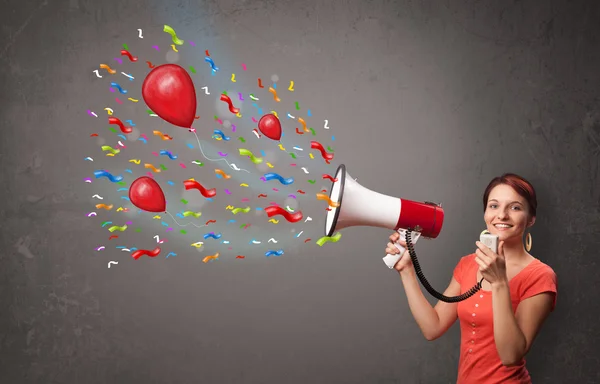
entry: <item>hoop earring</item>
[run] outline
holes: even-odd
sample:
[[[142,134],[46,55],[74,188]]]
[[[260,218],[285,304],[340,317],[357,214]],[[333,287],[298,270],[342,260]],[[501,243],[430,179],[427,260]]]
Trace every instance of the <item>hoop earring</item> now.
[[[531,250],[532,246],[532,237],[530,232],[528,232],[526,238],[525,247],[526,245],[526,250],[529,252]]]

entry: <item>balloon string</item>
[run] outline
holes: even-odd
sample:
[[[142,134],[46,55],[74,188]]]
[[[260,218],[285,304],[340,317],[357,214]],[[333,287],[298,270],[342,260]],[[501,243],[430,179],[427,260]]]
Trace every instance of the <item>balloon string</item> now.
[[[204,157],[205,158],[210,161],[225,161],[228,165],[231,168],[237,171],[244,171],[248,173],[250,173],[248,170],[239,168],[234,164],[230,164],[227,160],[223,158],[217,159],[211,159],[207,157],[204,153],[199,139],[195,131],[193,131],[194,134],[197,140],[199,148],[201,152]]]
[[[170,216],[177,225],[185,227],[186,226],[190,224],[191,224],[197,228],[199,228],[207,226],[207,225],[198,226],[191,222],[187,224],[183,225],[177,222],[177,220],[167,211],[166,213]]]

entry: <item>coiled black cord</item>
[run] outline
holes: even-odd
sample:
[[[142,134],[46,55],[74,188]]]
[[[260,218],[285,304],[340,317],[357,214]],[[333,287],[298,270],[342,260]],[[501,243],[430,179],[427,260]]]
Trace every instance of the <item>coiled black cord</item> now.
[[[425,277],[420,267],[413,245],[411,241],[411,229],[407,229],[406,234],[405,233],[407,247],[417,275],[422,284],[429,293],[433,296],[439,300],[449,303],[453,303],[458,302],[465,300],[470,297],[476,293],[481,289],[482,285],[483,278],[474,286],[468,291],[458,296],[450,297],[445,296],[434,289],[429,283]]]

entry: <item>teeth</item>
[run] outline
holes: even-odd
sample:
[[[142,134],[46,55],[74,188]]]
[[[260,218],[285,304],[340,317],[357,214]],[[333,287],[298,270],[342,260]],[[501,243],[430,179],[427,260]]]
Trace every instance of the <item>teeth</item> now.
[[[511,226],[509,225],[499,224],[494,225],[497,227],[506,228],[510,228]]]

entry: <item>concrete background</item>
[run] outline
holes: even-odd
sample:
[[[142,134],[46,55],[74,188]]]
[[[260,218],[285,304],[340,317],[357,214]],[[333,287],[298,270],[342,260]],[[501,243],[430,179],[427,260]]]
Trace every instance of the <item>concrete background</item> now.
[[[534,383],[600,382],[598,367],[598,248],[600,244],[600,106],[599,2],[589,1],[197,1],[1,1],[0,5],[0,160],[1,164],[0,383],[453,383],[456,379],[459,348],[458,324],[436,342],[426,342],[411,316],[399,277],[381,262],[389,230],[374,228],[348,228],[338,244],[314,245],[323,232],[324,204],[313,197],[328,182],[319,178],[344,163],[360,184],[378,192],[413,200],[442,202],[447,217],[438,239],[418,242],[417,251],[426,276],[435,288],[443,291],[459,258],[472,252],[484,224],[481,197],[490,179],[505,172],[519,173],[534,184],[540,199],[531,253],[554,268],[560,280],[557,307],[545,324],[526,360]],[[146,61],[194,66],[199,118],[194,124],[210,158],[239,144],[211,139],[215,114],[236,125],[252,151],[265,150],[265,157],[306,189],[307,195],[286,201],[315,219],[311,222],[269,224],[262,212],[237,217],[234,225],[222,206],[252,194],[250,205],[267,204],[254,196],[273,187],[255,179],[266,170],[233,153],[227,157],[250,172],[229,170],[224,162],[210,162],[185,145],[196,141],[190,132],[149,116],[140,95],[141,81],[149,70]],[[117,206],[132,207],[108,179],[95,179],[92,171],[105,168],[130,180],[149,171],[126,160],[135,157],[159,164],[151,152],[166,148],[179,154],[187,170],[162,157],[169,170],[156,175],[166,193],[172,215],[186,208],[179,199],[188,198],[190,208],[218,221],[211,230],[222,232],[232,247],[209,239],[200,251],[188,245],[202,239],[203,229],[188,227],[188,234],[170,231],[146,214],[114,211]],[[217,98],[221,90],[260,95],[260,108],[303,116],[317,134],[316,139],[336,150],[332,165],[304,156],[292,170],[289,155],[251,133],[256,109],[248,100],[241,104],[243,118],[232,117]],[[232,173],[233,194],[212,202],[184,190],[180,183],[190,176],[223,190],[226,181],[214,178],[215,167]],[[118,146],[118,137],[107,128],[105,106],[137,124],[119,156],[105,157],[100,145]],[[115,246],[155,248],[155,234],[167,239],[160,257],[135,260]],[[311,138],[294,133],[297,121],[281,116],[288,146],[307,146]],[[110,220],[117,226],[131,220],[130,228],[113,241],[99,223]],[[264,257],[269,237],[279,238],[282,257]],[[170,36],[161,30],[168,23],[185,42],[174,53]],[[256,87],[259,76],[265,85],[277,84],[282,103],[275,103],[266,89]],[[115,206],[111,211],[94,209],[96,193]],[[203,51],[208,50],[221,70],[212,76]],[[133,64],[118,54],[124,43],[139,60]],[[102,80],[93,73],[104,62],[119,71],[114,76],[101,69]],[[129,90],[128,96],[109,91],[112,80]],[[299,165],[308,167],[318,182],[309,185]],[[151,133],[157,129],[174,137],[167,144]],[[220,260],[205,264],[200,259],[220,250]],[[253,223],[247,231],[236,227],[243,219]],[[236,186],[246,180],[255,182],[248,190]],[[196,158],[206,163],[203,169],[189,163]],[[291,79],[296,83],[293,94],[286,89]],[[148,144],[135,139],[146,133]],[[131,82],[120,71],[136,77]]]

